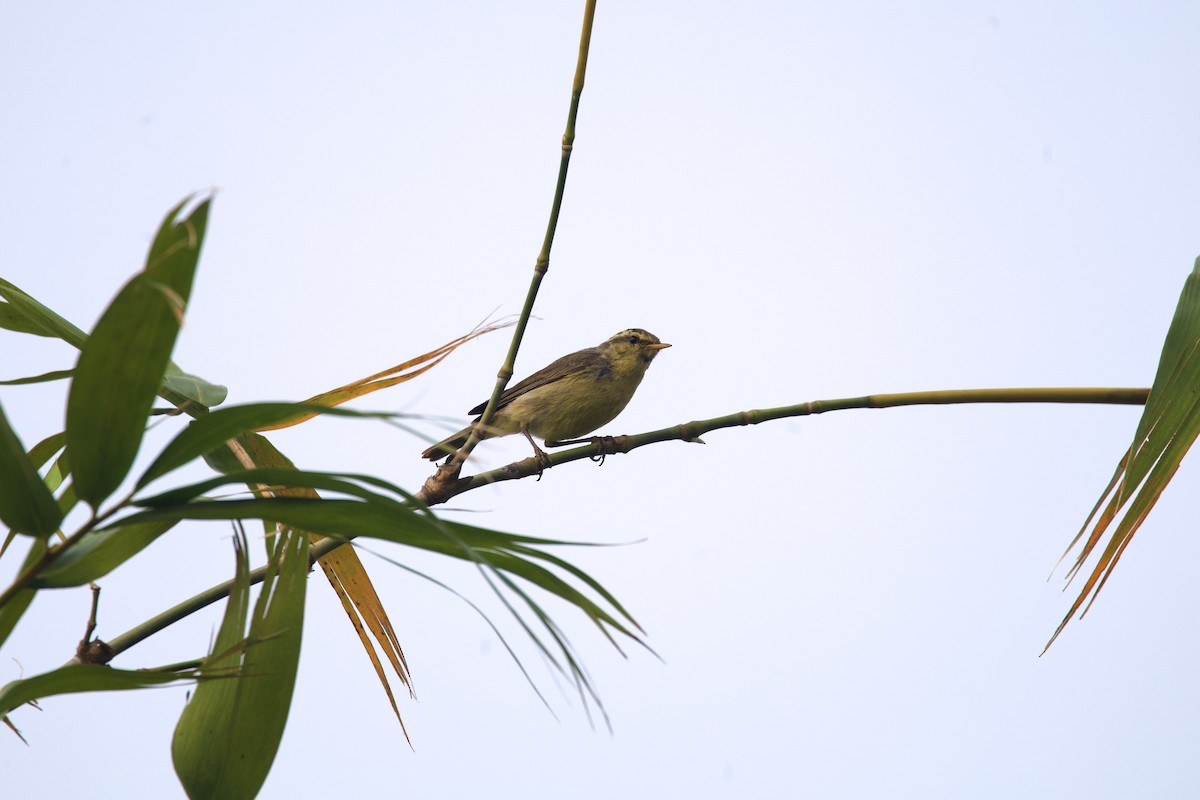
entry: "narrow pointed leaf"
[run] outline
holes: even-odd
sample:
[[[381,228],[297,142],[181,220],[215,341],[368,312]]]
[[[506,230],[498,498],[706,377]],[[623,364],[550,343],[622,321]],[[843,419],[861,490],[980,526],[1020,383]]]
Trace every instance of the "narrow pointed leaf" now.
[[[17,532],[35,536],[47,536],[57,529],[63,519],[53,495],[45,484],[0,407],[0,521]]]
[[[1166,337],[1153,384],[1131,446],[1122,457],[1115,476],[1072,544],[1083,542],[1074,565],[1068,574],[1068,580],[1076,575],[1108,534],[1108,540],[1073,604],[1046,645],[1048,649],[1072,617],[1083,608],[1084,614],[1111,574],[1128,544],[1148,515],[1200,434],[1200,258],[1197,258],[1192,272],[1187,279]]]
[[[377,645],[402,683],[413,697],[411,676],[400,642],[367,571],[356,551],[348,547],[341,547],[324,555],[318,562],[339,599],[373,667],[393,711],[407,740],[408,734],[389,680],[375,649]]]
[[[511,321],[479,326],[470,332],[451,341],[434,350],[344,386],[319,394],[305,401],[309,407],[333,407],[370,393],[397,385],[417,377],[436,366],[458,347],[478,337],[511,326]],[[315,417],[319,411],[298,409],[295,414],[256,428],[260,432],[285,428],[299,424]]]
[[[174,488],[154,496],[134,499],[134,504],[149,507],[161,507],[177,505],[207,494],[224,486],[243,484],[258,486],[317,489],[337,492],[365,499],[396,503],[395,499],[381,495],[355,481],[362,476],[279,468],[262,468],[231,472],[194,483]],[[401,507],[399,513],[416,514],[411,508]],[[308,499],[317,500],[315,493]]]
[[[343,537],[367,535],[405,543],[405,534],[416,534],[427,523],[397,504],[331,499],[317,499],[286,497],[266,497],[245,500],[199,501],[153,508],[122,519],[121,524],[131,524],[159,520],[193,519],[226,520],[264,519],[328,536]],[[426,538],[429,532],[421,531]]]
[[[29,702],[57,695],[102,691],[132,690],[195,679],[198,673],[194,670],[181,671],[167,670],[123,670],[95,664],[70,664],[49,672],[23,679],[13,681],[0,688],[0,717]]]
[[[197,501],[153,508],[127,518],[124,523],[168,519],[265,519],[328,536],[376,538],[488,565],[520,577],[578,607],[601,628],[608,626],[632,637],[633,633],[610,612],[533,559],[528,544],[568,544],[557,540],[542,540],[431,520],[387,498],[374,496],[362,500],[351,500],[279,497],[259,498],[247,500]],[[594,580],[580,572],[565,570],[590,587],[598,587]],[[614,609],[632,625],[637,625],[613,600]],[[555,563],[553,557],[538,553],[535,558]],[[609,595],[601,589],[598,594],[607,601]],[[269,470],[253,471],[270,474]]]
[[[35,597],[37,590],[28,586],[24,586],[15,592],[9,600],[0,606],[0,646],[2,646]],[[47,547],[45,539],[35,539],[20,570],[21,574],[45,554]]]
[[[0,327],[14,332],[30,334],[43,337],[53,336],[45,328],[30,320],[23,314],[15,309],[12,304],[3,300],[0,304]]]
[[[168,366],[162,384],[162,390],[173,392],[185,397],[207,408],[218,406],[225,401],[228,393],[227,387],[209,382],[199,377],[184,372],[172,362]]]
[[[308,536],[291,530],[280,537],[250,623],[248,644],[240,673],[220,686],[221,692],[200,696],[209,686],[200,686],[178,726],[173,749],[177,771],[190,798],[252,799],[265,781],[282,735],[291,700],[300,648],[308,557]]]
[[[73,370],[59,370],[50,372],[35,376],[0,381],[0,385],[26,385],[56,381],[70,378],[73,374]]]
[[[36,444],[29,452],[29,458],[38,470],[65,446],[65,432],[60,432],[51,435]],[[54,490],[57,486],[52,486],[50,490]]]
[[[185,218],[177,219],[181,206],[172,211],[152,246],[145,271],[134,277],[120,292],[105,311],[81,351],[67,402],[67,440],[73,463],[77,495],[95,509],[118,487],[130,468],[138,450],[153,400],[162,382],[190,292],[205,231],[210,201],[205,199]]]
[[[6,300],[6,315],[8,319],[21,321],[2,326],[16,331],[18,326],[26,332],[60,339],[77,348],[81,348],[87,337],[83,331],[48,308],[6,280],[0,279],[0,296]]]
[[[228,440],[276,420],[290,418],[299,413],[319,413],[361,417],[377,417],[381,415],[312,406],[306,403],[285,403],[280,402],[238,405],[216,410],[193,421],[171,441],[135,484],[140,488],[157,478],[216,449]]]
[[[279,573],[263,585],[249,628],[250,644],[246,652],[235,716],[232,720],[230,761],[225,772],[226,780],[216,798],[255,797],[266,778],[282,737],[292,699],[301,647],[309,544],[308,536],[301,532],[289,531],[279,538],[278,552]]]
[[[228,729],[238,691],[238,677],[227,680],[208,682],[198,686],[184,710],[176,727],[172,742],[172,756],[175,769],[190,800],[220,796],[213,793],[222,778],[220,772],[228,756]],[[235,580],[227,600],[226,610],[210,655],[204,666],[205,670],[236,671],[241,667],[241,651],[235,646],[243,639],[249,605],[249,567],[244,535],[240,533],[235,539]]]
[[[29,585],[37,588],[61,588],[84,585],[104,576],[139,553],[175,525],[175,521],[168,520],[148,523],[136,524],[90,532],[75,545],[56,559],[48,569],[39,573]]]
[[[345,611],[374,669],[403,731],[404,726],[388,676],[382,665],[379,653],[389,662],[402,684],[411,689],[411,682],[403,652],[387,613],[357,552],[343,547],[327,553],[319,559],[319,564]],[[205,455],[206,462],[215,469],[227,475],[244,472],[247,465],[269,468],[295,470],[294,464],[264,437],[256,433],[246,433]],[[314,499],[318,497],[314,488],[293,486],[278,490],[287,495]],[[398,496],[403,496],[403,491],[386,484],[386,489]],[[312,541],[320,539],[320,535],[312,534]]]

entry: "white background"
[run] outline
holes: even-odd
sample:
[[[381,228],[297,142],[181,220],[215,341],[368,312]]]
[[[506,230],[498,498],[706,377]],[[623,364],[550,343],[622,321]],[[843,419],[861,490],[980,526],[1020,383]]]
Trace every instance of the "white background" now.
[[[844,412],[708,434],[706,446],[668,443],[456,498],[456,518],[497,529],[630,546],[563,552],[604,583],[637,616],[660,660],[634,644],[622,660],[584,619],[551,602],[599,688],[615,732],[590,727],[580,703],[546,669],[470,568],[376,546],[451,583],[488,609],[525,660],[559,719],[542,707],[490,629],[459,599],[365,555],[412,665],[419,702],[402,701],[411,751],[333,594],[314,572],[296,699],[264,798],[333,797],[1195,797],[1200,791],[1195,565],[1196,471],[1186,462],[1087,618],[1037,657],[1073,596],[1051,569],[1103,488],[1137,424],[1138,407],[968,406]],[[604,433],[633,433],[742,410],[877,392],[994,386],[1146,386],[1200,239],[1200,65],[1195,4],[849,3],[600,3],[559,235],[516,376],[630,326],[645,327],[675,345],[656,360],[634,402]],[[214,4],[21,4],[0,13],[0,273],[86,330],[136,269],[164,212],[191,191],[218,190],[177,363],[231,389],[230,402],[305,398],[430,350],[489,314],[519,311],[550,208],[583,3]],[[13,797],[179,797],[168,748],[186,688],[126,694],[59,697],[13,715],[31,746],[0,734],[1,794]],[[227,527],[182,527],[103,581],[99,636],[109,638],[231,573]],[[416,490],[429,472],[421,439],[376,422],[320,420],[270,438],[302,467],[374,473]],[[354,405],[443,418],[412,423],[434,438],[488,394],[508,342],[498,333],[463,348],[426,377]],[[43,592],[0,654],[0,683],[61,665],[83,633],[88,595]],[[62,386],[2,387],[0,401],[27,445],[62,428]],[[201,655],[219,618],[219,606],[126,653],[115,666],[151,666]],[[0,378],[71,366],[67,346],[0,332]],[[528,455],[517,436],[481,447],[481,468]],[[148,440],[143,457],[174,430],[163,425]]]

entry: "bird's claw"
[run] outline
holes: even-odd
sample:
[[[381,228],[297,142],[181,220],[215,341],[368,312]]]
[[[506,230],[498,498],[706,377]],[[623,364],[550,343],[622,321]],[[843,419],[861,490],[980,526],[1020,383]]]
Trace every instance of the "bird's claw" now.
[[[546,468],[547,470],[551,465],[549,456],[538,447],[536,456],[538,463],[537,481],[540,481]]]
[[[590,438],[589,442],[597,447],[597,453],[588,458],[598,465],[603,465],[605,459],[607,455],[619,452],[619,448],[617,444],[616,437],[610,436],[599,436]]]

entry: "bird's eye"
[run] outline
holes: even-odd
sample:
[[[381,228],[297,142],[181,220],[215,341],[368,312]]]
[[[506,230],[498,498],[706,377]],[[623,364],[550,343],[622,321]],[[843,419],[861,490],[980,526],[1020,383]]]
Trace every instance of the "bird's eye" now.
[[[639,343],[640,339],[637,335],[631,335],[628,340],[631,345],[635,345]]]

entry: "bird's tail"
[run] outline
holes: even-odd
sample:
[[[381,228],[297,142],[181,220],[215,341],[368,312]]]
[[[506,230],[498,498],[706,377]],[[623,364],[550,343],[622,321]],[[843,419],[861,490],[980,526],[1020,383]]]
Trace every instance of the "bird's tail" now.
[[[463,446],[466,442],[471,430],[470,426],[445,439],[431,446],[421,453],[422,458],[436,461],[444,457],[451,455]]]

